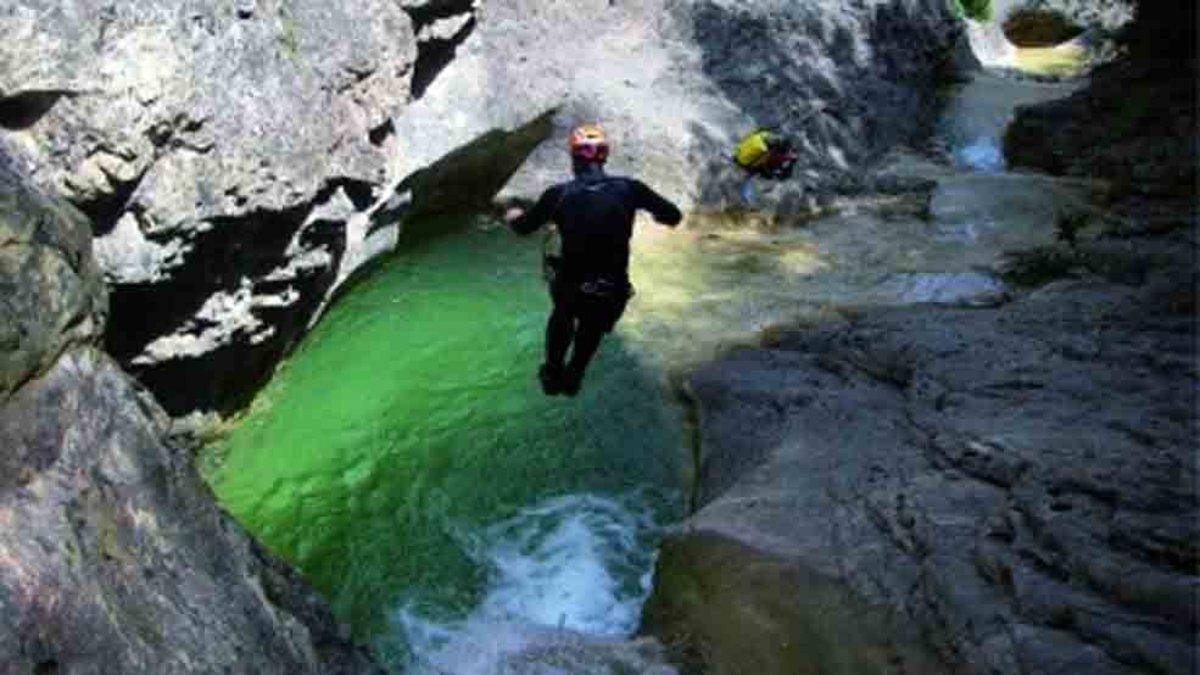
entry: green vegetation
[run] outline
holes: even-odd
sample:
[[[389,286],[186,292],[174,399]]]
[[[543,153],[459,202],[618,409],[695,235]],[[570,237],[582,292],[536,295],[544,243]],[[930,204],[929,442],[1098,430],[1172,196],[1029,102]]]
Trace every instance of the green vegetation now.
[[[294,17],[292,16],[288,7],[285,6],[280,9],[279,19],[280,25],[280,34],[278,40],[281,52],[288,60],[295,61],[299,53],[299,32],[297,23]]]
[[[957,9],[965,16],[980,21],[987,21],[991,19],[993,15],[993,9],[991,0],[955,0]]]

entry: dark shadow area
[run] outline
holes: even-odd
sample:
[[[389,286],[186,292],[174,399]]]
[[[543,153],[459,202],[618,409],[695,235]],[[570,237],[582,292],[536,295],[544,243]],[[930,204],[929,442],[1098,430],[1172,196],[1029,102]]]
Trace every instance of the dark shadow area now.
[[[59,100],[70,92],[55,90],[39,90],[23,92],[0,98],[0,127],[11,130],[23,130],[32,126],[50,111]]]
[[[1142,196],[1195,200],[1200,143],[1197,139],[1197,83],[1200,78],[1200,61],[1197,57],[1197,8],[1195,3],[1143,3],[1138,4],[1134,22],[1119,36],[1126,53],[1123,58],[1093,70],[1089,85],[1066,98],[1037,105],[1019,107],[1004,136],[1004,154],[1011,165],[1037,169],[1054,175],[1097,176],[1111,181],[1113,197]]]
[[[396,132],[391,118],[389,118],[369,131],[368,138],[370,143],[377,147],[381,145],[391,136]]]
[[[416,219],[438,214],[461,214],[485,212],[491,210],[492,200],[538,145],[553,133],[553,118],[558,110],[552,108],[513,130],[495,129],[452,151],[431,165],[414,173],[403,181],[395,192],[402,195],[408,188],[412,190],[412,203],[409,218]]]
[[[411,94],[413,99],[418,99],[422,97],[429,85],[431,85],[441,71],[453,61],[457,47],[467,39],[476,26],[476,21],[473,17],[449,39],[433,39],[420,42],[418,46],[418,54],[411,85]]]
[[[193,235],[185,265],[172,270],[170,279],[154,283],[112,284],[110,292],[110,316],[105,335],[105,349],[153,391],[161,404],[172,414],[182,414],[195,409],[213,409],[227,414],[241,408],[269,377],[276,363],[303,333],[329,286],[333,283],[344,248],[344,223],[337,221],[313,221],[300,236],[301,250],[324,248],[333,256],[330,266],[297,271],[295,278],[273,281],[263,279],[272,271],[287,264],[286,249],[314,206],[328,200],[340,187],[360,210],[371,205],[371,184],[342,177],[328,182],[309,203],[278,211],[259,210],[240,216],[213,219],[211,229]],[[252,281],[254,295],[281,295],[290,288],[299,293],[297,301],[282,307],[255,307],[255,316],[275,332],[256,344],[250,344],[248,335],[238,333],[230,343],[197,357],[178,358],[147,366],[131,362],[152,341],[193,322],[190,332],[200,335],[207,326],[194,315],[215,292],[236,292],[245,277]]]
[[[1072,22],[1060,12],[1046,9],[1023,8],[1013,12],[1004,20],[1003,29],[1006,37],[1014,44],[1020,47],[1044,47],[1057,45],[1075,38],[1084,32],[1084,28]]]
[[[258,307],[253,311],[256,317],[275,331],[265,339],[253,344],[246,333],[240,331],[228,343],[197,357],[172,359],[147,367],[132,365],[126,367],[155,393],[156,398],[170,414],[177,415],[196,410],[214,410],[224,415],[232,414],[248,405],[257,391],[270,379],[276,365],[295,345],[337,274],[335,264],[314,271],[302,272],[295,278],[284,281],[257,281],[252,289],[255,294],[282,294],[290,289],[299,293],[296,301],[284,307]],[[302,237],[304,248],[310,250],[323,245],[334,254],[335,260],[340,259],[344,245],[344,223],[331,221],[316,221],[307,227]],[[195,330],[199,333],[205,327],[198,320]]]

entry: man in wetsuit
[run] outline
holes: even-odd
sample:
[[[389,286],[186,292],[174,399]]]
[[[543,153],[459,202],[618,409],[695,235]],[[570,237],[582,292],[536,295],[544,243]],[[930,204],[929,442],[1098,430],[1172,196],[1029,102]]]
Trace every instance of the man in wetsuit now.
[[[602,169],[610,150],[604,133],[597,125],[585,125],[572,132],[569,143],[575,178],[547,189],[528,213],[518,208],[510,209],[505,218],[517,234],[530,234],[551,220],[557,225],[562,241],[561,257],[553,261],[554,275],[549,288],[554,306],[547,325],[545,362],[537,373],[545,394],[574,396],[579,390],[586,368],[605,334],[613,329],[633,292],[628,276],[629,246],[636,209],[645,209],[660,223],[673,227],[683,219],[679,209],[638,180],[608,175]],[[569,363],[566,358],[568,349],[572,347]]]

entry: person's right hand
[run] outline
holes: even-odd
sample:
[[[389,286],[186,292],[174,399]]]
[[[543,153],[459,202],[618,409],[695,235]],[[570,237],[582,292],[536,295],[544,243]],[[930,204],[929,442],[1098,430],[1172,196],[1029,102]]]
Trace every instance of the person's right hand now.
[[[522,217],[525,213],[524,209],[517,207],[511,207],[505,211],[504,218],[505,222],[510,225],[517,220]]]

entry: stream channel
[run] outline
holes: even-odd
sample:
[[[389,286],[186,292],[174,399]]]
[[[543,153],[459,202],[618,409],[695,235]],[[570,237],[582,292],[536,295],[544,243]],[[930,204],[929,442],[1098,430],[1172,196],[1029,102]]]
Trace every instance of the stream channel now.
[[[389,668],[401,673],[482,673],[533,634],[565,630],[620,639],[636,630],[642,605],[649,593],[659,528],[685,516],[691,456],[683,409],[673,391],[679,375],[737,345],[752,345],[770,325],[798,322],[856,307],[925,302],[988,303],[1003,295],[1003,284],[990,273],[1003,250],[1052,242],[1056,205],[1081,198],[1073,187],[1044,177],[1005,173],[998,139],[1015,103],[1062,96],[1070,87],[981,76],[949,92],[938,136],[949,152],[940,161],[905,154],[894,169],[939,180],[925,207],[913,210],[868,199],[848,202],[833,216],[789,226],[707,222],[671,231],[639,220],[630,275],[639,290],[622,322],[601,349],[578,398],[543,397],[535,379],[549,302],[540,275],[541,242],[475,219],[438,223],[439,235],[404,234],[399,250],[336,302],[227,436],[203,451],[201,467],[225,507],[265,544],[298,567]]]

